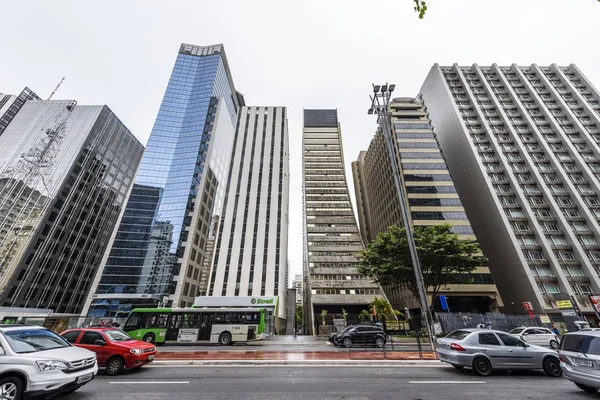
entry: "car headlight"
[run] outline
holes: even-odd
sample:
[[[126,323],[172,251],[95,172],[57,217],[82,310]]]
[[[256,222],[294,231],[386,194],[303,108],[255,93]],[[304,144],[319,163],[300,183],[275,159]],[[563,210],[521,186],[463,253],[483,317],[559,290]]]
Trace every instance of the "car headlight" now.
[[[135,355],[139,355],[143,354],[144,350],[142,349],[136,348],[132,348],[134,349],[130,349],[130,353],[134,354]]]
[[[42,361],[36,361],[36,362],[38,366],[41,371],[47,371],[64,370],[68,370],[68,366],[63,362],[56,360],[44,360]]]

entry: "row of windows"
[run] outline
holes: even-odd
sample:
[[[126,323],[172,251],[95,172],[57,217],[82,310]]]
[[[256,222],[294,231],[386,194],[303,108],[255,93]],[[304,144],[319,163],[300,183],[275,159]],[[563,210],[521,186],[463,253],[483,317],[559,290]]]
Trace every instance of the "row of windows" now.
[[[318,274],[314,275],[311,275],[311,279],[316,280],[365,280],[367,279],[364,275],[356,274],[347,275],[335,274]]]
[[[413,220],[467,220],[466,212],[451,212],[447,211],[439,212],[425,212],[421,211],[419,212],[411,212],[411,216]]]
[[[419,124],[399,123],[395,123],[394,126],[395,129],[431,129],[430,125],[427,123]]]
[[[312,294],[379,294],[378,289],[368,288],[346,289],[327,288],[323,289],[312,289]]]
[[[410,197],[409,202],[409,206],[462,206],[460,199],[456,198],[429,199],[411,198]]]
[[[407,181],[452,181],[452,178],[447,174],[405,174],[404,176],[404,180]]]
[[[451,186],[406,186],[407,193],[435,194],[433,193],[457,193],[455,187]]]

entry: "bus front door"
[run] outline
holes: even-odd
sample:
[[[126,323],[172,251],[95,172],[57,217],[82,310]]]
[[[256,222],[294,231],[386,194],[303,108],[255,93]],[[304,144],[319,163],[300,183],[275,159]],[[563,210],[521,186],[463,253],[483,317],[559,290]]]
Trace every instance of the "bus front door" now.
[[[200,322],[200,326],[198,338],[199,341],[209,341],[213,324],[215,319],[215,313],[206,313],[201,316]]]
[[[171,314],[167,327],[165,339],[167,341],[177,341],[178,337],[179,330],[183,319],[183,314]]]

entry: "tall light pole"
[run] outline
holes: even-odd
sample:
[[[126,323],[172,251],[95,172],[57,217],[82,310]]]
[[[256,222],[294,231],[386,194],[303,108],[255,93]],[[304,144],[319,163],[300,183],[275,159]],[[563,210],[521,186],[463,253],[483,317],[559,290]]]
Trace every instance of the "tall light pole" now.
[[[410,222],[409,209],[402,185],[402,180],[397,160],[396,154],[395,137],[392,124],[392,114],[389,108],[392,93],[395,88],[395,84],[386,84],[384,85],[373,85],[373,93],[370,97],[371,101],[371,106],[368,112],[369,115],[376,114],[378,118],[377,121],[385,139],[393,172],[394,180],[397,192],[400,202],[400,207],[407,235],[408,245],[410,252],[417,284],[419,295],[419,300],[422,312],[425,317],[425,323],[428,333],[430,343],[432,350],[435,349],[435,333],[431,311],[428,304],[426,289],[414,239],[413,230]]]

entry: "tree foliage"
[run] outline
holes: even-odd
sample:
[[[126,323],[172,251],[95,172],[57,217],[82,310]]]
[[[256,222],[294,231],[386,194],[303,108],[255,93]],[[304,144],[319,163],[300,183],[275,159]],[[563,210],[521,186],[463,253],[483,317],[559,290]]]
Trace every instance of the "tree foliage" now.
[[[470,275],[477,267],[488,261],[481,253],[477,241],[466,239],[459,239],[458,235],[452,232],[449,224],[434,226],[419,226],[414,228],[414,238],[426,288],[434,300],[445,285],[467,283],[471,281]],[[398,289],[406,289],[410,291],[418,298],[418,289],[411,257],[405,228],[390,226],[387,231],[381,233],[358,256],[361,262],[358,269],[360,273],[367,275],[379,284]]]
[[[296,324],[298,325],[302,325],[303,321],[303,309],[302,305],[296,305],[296,313],[295,311],[296,317]]]
[[[425,1],[421,0],[413,0],[415,4],[414,10],[418,13],[418,17],[422,20],[427,10],[427,6]]]
[[[374,306],[376,311],[377,315],[383,315],[386,320],[396,320],[399,315],[402,316],[404,315],[400,312],[394,309],[389,302],[383,298],[375,297],[373,301],[370,304],[370,306]]]

